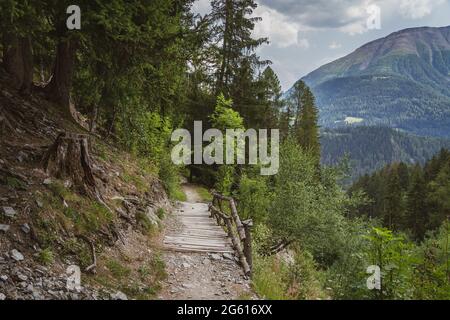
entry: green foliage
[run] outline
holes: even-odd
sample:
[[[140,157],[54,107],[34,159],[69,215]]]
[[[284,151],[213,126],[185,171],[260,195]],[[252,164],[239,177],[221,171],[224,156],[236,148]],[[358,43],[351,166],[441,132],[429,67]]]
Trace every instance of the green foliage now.
[[[159,163],[159,176],[168,195],[171,199],[181,201],[185,201],[186,197],[180,186],[180,174],[179,172],[180,168],[174,165],[171,160],[167,153]]]
[[[320,158],[320,146],[318,120],[318,110],[315,104],[315,98],[308,86],[302,81],[298,81],[290,91],[288,104],[292,113],[293,111],[294,119],[292,127],[293,134],[302,148],[312,154],[319,162]]]
[[[335,129],[325,129],[321,130],[322,162],[325,165],[336,165],[343,158],[347,156],[349,158],[351,167],[351,177],[353,181],[366,174],[371,174],[375,171],[380,169],[384,166],[397,162],[411,163],[413,162],[423,164],[437,153],[441,148],[450,148],[450,141],[445,139],[433,138],[413,135],[405,132],[385,127],[375,127],[354,126],[350,127]]]
[[[331,264],[335,258],[336,247],[340,245],[339,233],[343,223],[343,215],[351,201],[336,185],[324,185],[317,177],[317,169],[314,156],[304,152],[293,139],[287,139],[280,148],[280,169],[275,179],[273,200],[270,207],[269,223],[276,233],[281,238],[298,240],[307,251],[311,252],[320,263]],[[325,170],[322,174],[326,174]]]
[[[147,235],[152,236],[159,227],[157,224],[153,223],[147,215],[143,212],[137,212],[136,215],[136,219],[138,223],[143,230]]]
[[[371,201],[365,204],[356,207],[355,214],[381,219],[385,227],[395,230],[405,231],[418,241],[423,239],[427,230],[435,230],[439,228],[450,212],[449,200],[450,190],[450,173],[449,169],[450,157],[448,150],[443,150],[422,166],[408,166],[403,163],[395,163],[387,166],[370,176],[366,175],[361,178],[349,189],[349,193],[364,192]]]
[[[415,298],[420,299],[429,299],[450,300],[450,224],[447,220],[436,233],[430,234],[420,246],[415,250],[419,261],[415,268],[414,276],[415,294]]]
[[[166,215],[166,211],[162,208],[158,208],[156,213],[159,219],[163,219]]]
[[[213,198],[211,193],[204,187],[198,186],[197,185],[196,190],[203,202],[211,202]]]
[[[308,299],[322,299],[327,297],[323,289],[323,272],[319,271],[313,258],[308,252],[303,251],[296,247],[282,255],[267,256],[263,254],[266,244],[271,242],[272,234],[270,230],[262,224],[258,224],[254,233],[254,242],[255,248],[254,255],[254,264],[252,281],[253,287],[260,297],[271,300],[285,300],[289,299],[293,300]]]
[[[9,186],[10,188],[17,189],[24,189],[26,185],[26,183],[21,180],[18,179],[13,177],[6,177],[5,185]]]
[[[49,248],[47,248],[40,251],[39,254],[38,258],[40,262],[44,265],[49,265],[53,263],[54,261],[54,255],[53,251]]]
[[[369,242],[368,259],[369,264],[378,266],[381,270],[381,290],[373,290],[377,299],[410,299],[413,295],[413,291],[410,280],[411,280],[412,268],[414,256],[412,254],[412,247],[411,243],[406,242],[402,236],[395,236],[392,231],[384,228],[373,228],[366,238]]]
[[[240,180],[238,192],[238,209],[241,219],[252,219],[256,223],[260,223],[265,222],[268,216],[271,199],[271,196],[269,192],[266,179],[262,177],[250,178],[245,175],[243,175]]]
[[[221,165],[218,169],[216,176],[217,181],[215,185],[215,189],[220,193],[221,193],[225,195],[230,195],[232,190],[232,188],[234,181],[235,168],[231,165]]]
[[[131,272],[131,269],[130,269],[118,260],[110,259],[106,264],[107,268],[116,279],[120,280],[129,276]]]
[[[243,124],[243,120],[239,113],[233,110],[232,107],[233,103],[231,99],[225,99],[224,95],[220,94],[217,98],[216,106],[214,111],[210,118],[211,118],[211,123],[213,127],[223,131],[227,129],[242,129],[244,128]]]

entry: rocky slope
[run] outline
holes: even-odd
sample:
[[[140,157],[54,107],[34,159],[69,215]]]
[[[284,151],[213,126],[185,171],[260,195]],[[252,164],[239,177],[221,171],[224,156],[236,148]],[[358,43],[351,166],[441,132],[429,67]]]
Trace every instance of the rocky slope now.
[[[9,85],[9,79],[0,71],[0,299],[98,299],[153,298],[165,276],[164,266],[161,262],[155,240],[161,227],[161,218],[170,208],[170,203],[160,182],[151,170],[151,164],[142,165],[136,159],[96,136],[88,134],[70,120],[55,106],[49,103],[37,93],[28,98],[20,97]],[[69,178],[51,176],[42,167],[42,157],[60,132],[73,132],[87,135],[94,178],[104,203],[100,203],[88,197],[74,188]],[[74,277],[73,268],[81,268],[81,285],[72,285]]]

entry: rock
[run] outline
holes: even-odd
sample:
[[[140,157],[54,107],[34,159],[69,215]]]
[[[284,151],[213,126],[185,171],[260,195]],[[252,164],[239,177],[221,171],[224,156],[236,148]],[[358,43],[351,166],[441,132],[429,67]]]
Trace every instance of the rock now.
[[[215,261],[219,261],[222,260],[221,256],[218,254],[213,253],[213,254],[210,255],[210,259]]]
[[[50,185],[52,182],[53,181],[49,178],[46,178],[43,182],[44,185]]]
[[[189,284],[182,284],[182,287],[186,289],[192,289],[193,287],[193,285]]]
[[[0,293],[0,301],[2,301],[6,299],[6,296],[2,293]]]
[[[36,199],[36,203],[39,208],[42,208],[44,204],[43,203],[41,200]]]
[[[153,208],[149,206],[146,209],[145,214],[150,221],[153,225],[157,225],[162,222],[161,221],[157,215],[155,213]]]
[[[16,215],[16,211],[11,207],[3,207],[3,211],[5,216],[9,218],[14,218]]]
[[[23,224],[21,227],[21,229],[25,234],[29,234],[31,230],[31,229],[28,223]]]
[[[9,232],[10,227],[9,225],[1,224],[0,225],[0,232],[5,232],[5,234],[8,230]]]
[[[224,258],[228,260],[234,261],[234,257],[235,259],[234,255],[233,255],[229,253],[223,253],[222,257],[223,255],[223,259]]]
[[[119,291],[115,293],[110,295],[112,300],[128,300],[127,296],[123,293],[123,292]]]
[[[1,277],[0,275],[0,280],[5,281],[9,280],[8,279],[8,276],[6,275],[2,275]]]
[[[18,262],[19,261],[20,261],[24,260],[24,256],[19,251],[15,249],[14,248],[11,252],[11,256],[14,260]]]
[[[184,262],[183,264],[182,262],[182,267],[185,268],[189,268],[192,266],[188,263]]]
[[[27,276],[22,274],[18,274],[17,277],[19,280],[23,281],[27,281],[28,279],[28,277]]]

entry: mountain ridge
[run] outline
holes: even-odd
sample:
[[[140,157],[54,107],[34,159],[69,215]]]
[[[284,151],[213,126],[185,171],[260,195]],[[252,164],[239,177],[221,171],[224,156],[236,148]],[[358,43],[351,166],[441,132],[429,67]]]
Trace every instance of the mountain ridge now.
[[[385,37],[366,43],[348,55],[320,67],[301,79],[311,88],[316,97],[320,115],[320,124],[327,128],[341,127],[347,117],[363,119],[358,125],[383,126],[401,129],[411,133],[427,136],[450,137],[450,26],[438,27],[423,27],[409,28],[394,32]]]

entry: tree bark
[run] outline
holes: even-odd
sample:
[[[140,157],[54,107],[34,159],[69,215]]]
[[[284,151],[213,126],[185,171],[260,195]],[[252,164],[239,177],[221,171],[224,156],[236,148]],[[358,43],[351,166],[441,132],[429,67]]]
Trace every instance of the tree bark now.
[[[91,198],[103,203],[103,201],[95,180],[88,148],[88,143],[87,136],[73,133],[61,133],[45,154],[42,161],[42,165],[45,171],[50,175],[60,179],[69,179],[74,187],[81,193],[85,194]]]
[[[98,110],[99,108],[98,104],[94,104],[91,108],[91,112],[89,122],[89,130],[91,133],[95,133],[97,125],[98,114]]]
[[[25,95],[30,95],[32,90],[33,82],[33,74],[34,64],[32,50],[32,46],[30,37],[28,37],[21,39],[22,58],[23,64],[23,80],[20,88],[20,92]]]
[[[71,102],[71,96],[70,94],[72,86],[72,81],[75,63],[75,56],[77,48],[77,42],[74,40],[67,39],[63,40],[60,40],[58,44],[52,78],[45,89],[48,98],[57,103],[67,112],[74,116],[74,108]]]
[[[30,37],[26,37],[20,38],[14,35],[5,35],[4,40],[3,65],[5,69],[12,77],[12,85],[22,93],[26,94],[30,94],[31,92],[33,76],[33,58],[31,41]]]

